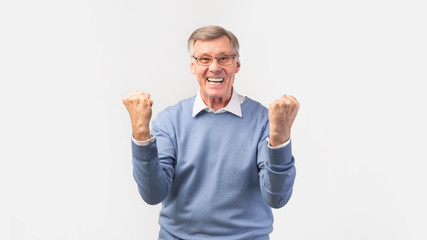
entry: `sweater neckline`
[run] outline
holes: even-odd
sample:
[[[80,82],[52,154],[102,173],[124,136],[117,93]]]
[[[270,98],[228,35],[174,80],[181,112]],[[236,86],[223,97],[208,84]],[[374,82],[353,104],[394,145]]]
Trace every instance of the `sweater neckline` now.
[[[245,110],[250,103],[248,103],[253,101],[249,98],[250,97],[245,96],[246,99],[240,104],[242,115],[242,117],[237,116],[232,113],[229,112],[215,113],[204,111],[203,111],[203,115],[206,115],[210,117],[215,117],[213,118],[224,116],[224,114],[240,118],[244,118],[246,110]],[[196,116],[202,113],[202,112],[201,112],[194,117],[198,117]],[[194,96],[193,100],[193,102],[195,98]]]

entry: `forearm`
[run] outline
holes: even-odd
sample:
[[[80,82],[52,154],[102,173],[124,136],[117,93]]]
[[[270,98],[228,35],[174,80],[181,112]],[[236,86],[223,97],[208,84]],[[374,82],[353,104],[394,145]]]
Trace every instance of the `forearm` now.
[[[264,168],[260,171],[260,180],[262,195],[267,204],[274,208],[279,208],[285,205],[290,199],[296,174],[294,163],[294,158],[292,155],[291,141],[286,146],[277,149],[273,149],[266,146],[265,152],[266,156]]]
[[[141,196],[147,204],[157,204],[164,200],[167,196],[169,191],[173,176],[173,171],[166,166],[162,166],[159,160],[156,141],[153,142],[146,146],[138,146],[132,140],[132,152],[133,170],[133,174]]]

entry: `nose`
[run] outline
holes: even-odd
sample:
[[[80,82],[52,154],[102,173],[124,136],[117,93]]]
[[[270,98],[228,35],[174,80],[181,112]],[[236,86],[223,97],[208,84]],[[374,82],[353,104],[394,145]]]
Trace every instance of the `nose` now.
[[[217,72],[221,70],[221,68],[222,70],[221,65],[218,64],[217,59],[214,59],[210,66],[209,67],[209,71],[213,72]]]

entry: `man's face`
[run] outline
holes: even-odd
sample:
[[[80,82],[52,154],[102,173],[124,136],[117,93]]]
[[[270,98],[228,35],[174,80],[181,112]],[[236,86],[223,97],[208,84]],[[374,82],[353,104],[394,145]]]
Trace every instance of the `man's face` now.
[[[210,66],[202,66],[197,64],[196,60],[191,61],[191,68],[192,72],[196,77],[200,87],[200,91],[202,98],[206,101],[207,99],[223,101],[227,101],[231,98],[233,83],[234,83],[235,75],[240,70],[240,63],[237,57],[231,65],[225,66],[218,65],[217,59],[214,59]],[[235,54],[230,41],[225,35],[219,38],[213,40],[203,41],[199,40],[194,43],[194,50],[193,55],[197,58],[201,56],[208,56],[216,58],[226,55],[235,55]]]

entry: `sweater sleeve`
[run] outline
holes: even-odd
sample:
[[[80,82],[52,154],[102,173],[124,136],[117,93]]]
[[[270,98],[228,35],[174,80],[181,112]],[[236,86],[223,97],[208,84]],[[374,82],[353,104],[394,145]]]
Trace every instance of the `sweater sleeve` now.
[[[132,152],[133,174],[138,187],[139,192],[144,201],[152,205],[162,202],[167,196],[171,187],[175,172],[175,149],[171,135],[173,135],[173,130],[172,133],[169,125],[169,127],[158,117],[153,123],[152,134],[156,136],[155,140],[146,146],[140,146],[132,142]]]
[[[264,200],[268,205],[274,208],[281,208],[288,202],[292,194],[293,186],[296,174],[296,170],[294,164],[294,158],[292,154],[292,141],[284,147],[276,149],[269,148],[264,134],[264,135],[258,145],[258,166],[260,170],[259,175],[261,192]],[[263,131],[269,133],[269,129],[267,126]]]

